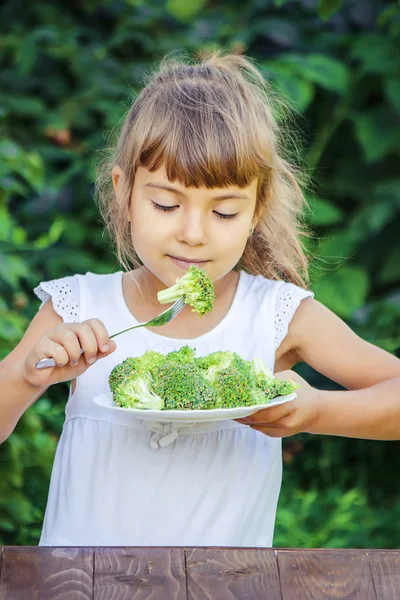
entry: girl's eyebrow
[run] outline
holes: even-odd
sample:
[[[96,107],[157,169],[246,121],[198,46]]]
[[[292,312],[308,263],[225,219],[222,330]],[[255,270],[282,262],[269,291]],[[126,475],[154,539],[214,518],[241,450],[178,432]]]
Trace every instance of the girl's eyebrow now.
[[[187,196],[185,193],[178,189],[168,185],[162,184],[155,182],[150,182],[145,185],[145,187],[148,187],[162,189],[171,192],[175,194],[186,198]],[[241,199],[250,200],[249,196],[239,192],[229,192],[229,193],[214,197],[213,200],[237,199]]]

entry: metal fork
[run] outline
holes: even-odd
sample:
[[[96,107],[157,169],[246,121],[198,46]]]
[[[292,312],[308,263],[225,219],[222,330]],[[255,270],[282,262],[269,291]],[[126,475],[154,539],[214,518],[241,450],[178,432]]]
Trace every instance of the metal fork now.
[[[169,322],[177,316],[181,312],[185,305],[183,298],[178,299],[172,306],[154,318],[147,322],[138,324],[117,332],[110,336],[111,339],[121,334],[136,328],[147,326],[161,326]],[[57,366],[53,358],[44,358],[36,363],[36,369],[42,369]],[[85,351],[81,348],[81,354]]]

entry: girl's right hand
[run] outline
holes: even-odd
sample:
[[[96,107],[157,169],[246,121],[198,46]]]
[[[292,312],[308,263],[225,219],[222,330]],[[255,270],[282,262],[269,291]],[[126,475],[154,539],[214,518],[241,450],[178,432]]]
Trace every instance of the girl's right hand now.
[[[25,359],[23,366],[23,374],[25,379],[29,384],[41,388],[46,388],[56,383],[72,380],[81,375],[93,364],[99,359],[107,356],[116,350],[116,343],[110,339],[104,324],[98,319],[90,319],[81,323],[67,324],[62,323],[47,331],[33,347]],[[57,366],[44,369],[36,369],[36,363],[43,358],[53,358]],[[81,347],[85,351],[81,355]]]

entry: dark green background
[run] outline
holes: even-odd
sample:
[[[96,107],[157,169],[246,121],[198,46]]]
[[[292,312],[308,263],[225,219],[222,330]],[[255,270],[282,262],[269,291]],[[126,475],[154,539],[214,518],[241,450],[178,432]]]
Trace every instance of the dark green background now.
[[[301,133],[305,165],[316,181],[308,219],[316,234],[309,248],[318,256],[311,271],[311,286],[317,297],[350,325],[360,336],[395,354],[400,347],[400,192],[399,181],[400,45],[400,12],[397,2],[286,0],[234,0],[100,1],[57,3],[8,1],[0,9],[0,359],[9,353],[18,342],[39,304],[31,290],[38,282],[88,270],[102,274],[119,268],[105,241],[93,196],[94,162],[112,129],[119,123],[144,75],[164,54],[177,50],[206,52],[216,46],[241,50],[255,58],[266,77],[284,94],[295,110],[297,131]],[[290,547],[348,547],[391,548],[400,546],[400,512],[397,443],[300,435],[284,440],[284,479],[277,519],[275,545]],[[24,415],[11,437],[0,447],[0,544],[37,544],[40,531],[54,452],[62,424],[68,385],[55,386]],[[335,385],[302,364],[297,370],[315,386],[335,390]]]

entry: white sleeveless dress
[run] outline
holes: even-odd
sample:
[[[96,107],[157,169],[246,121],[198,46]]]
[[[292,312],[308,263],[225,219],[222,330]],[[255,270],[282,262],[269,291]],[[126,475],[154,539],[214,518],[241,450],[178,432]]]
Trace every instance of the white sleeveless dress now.
[[[144,421],[100,407],[92,402],[93,396],[109,390],[108,377],[113,366],[129,356],[140,356],[149,348],[165,354],[188,344],[200,356],[219,350],[235,351],[248,360],[259,356],[273,372],[276,350],[287,332],[289,323],[301,300],[314,294],[293,284],[250,275],[241,270],[237,290],[229,312],[212,331],[193,339],[175,339],[141,328],[116,338],[117,349],[112,355],[97,362],[78,378],[75,392],[68,397],[65,422],[55,456],[40,544],[44,546],[202,546],[271,547],[282,474],[281,439],[269,437],[233,420],[178,428],[178,438],[171,441],[169,424],[150,428]],[[43,303],[51,299],[55,310],[67,323],[81,322],[90,318],[100,318],[110,334],[138,323],[125,303],[122,288],[122,272],[105,275],[88,273],[41,283],[34,291]]]

